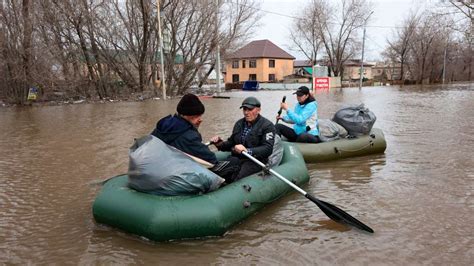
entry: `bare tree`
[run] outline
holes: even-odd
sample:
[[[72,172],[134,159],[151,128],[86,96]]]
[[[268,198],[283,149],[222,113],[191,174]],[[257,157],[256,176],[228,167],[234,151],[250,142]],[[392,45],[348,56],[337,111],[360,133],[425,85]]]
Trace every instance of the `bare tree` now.
[[[357,50],[359,42],[356,40],[357,30],[362,27],[367,15],[367,10],[369,10],[369,3],[365,0],[340,0],[337,5],[333,1],[319,0],[312,0],[310,4],[302,9],[310,10],[305,14],[309,28],[301,29],[306,31],[310,28],[314,29],[318,36],[314,41],[321,40],[328,59],[328,65],[335,76],[342,76],[344,63],[350,58],[354,56]],[[303,32],[298,35],[303,36],[307,33]],[[312,46],[317,47],[317,42]]]
[[[260,4],[254,0],[238,0],[236,1],[228,1],[220,5],[220,12],[218,26],[219,24],[219,30],[214,37],[215,38],[214,42],[219,42],[220,46],[220,54],[224,57],[244,45],[244,44],[252,34],[261,16],[259,10]],[[199,87],[201,87],[215,67],[215,61],[213,57],[210,62],[206,63],[209,67],[206,73],[199,78]]]
[[[430,58],[435,55],[435,45],[439,38],[445,39],[442,33],[445,29],[440,23],[436,16],[426,13],[421,16],[420,22],[414,33],[413,39],[410,43],[411,49],[411,55],[413,60],[412,65],[412,72],[418,83],[422,83],[424,79],[428,78],[429,69],[434,66],[429,64],[430,62]]]
[[[156,12],[151,0],[127,1],[105,0],[102,8],[95,16],[96,20],[95,23],[100,26],[96,31],[99,54],[107,68],[107,74],[111,79],[115,76],[128,87],[131,92],[143,92],[149,90],[151,86],[151,72],[155,54],[156,46],[156,34],[155,30],[156,18]]]
[[[402,25],[394,34],[391,40],[388,40],[388,46],[384,52],[384,56],[388,58],[393,62],[400,63],[402,68],[401,79],[405,79],[405,73],[410,74],[410,78],[419,83],[429,81],[430,83],[439,82],[443,79],[443,73],[447,76],[448,80],[471,80],[472,53],[469,35],[470,31],[466,30],[466,20],[461,14],[469,14],[468,10],[464,13],[456,11],[451,5],[459,1],[453,1],[447,5],[442,4],[436,8],[427,9],[421,12],[417,15],[412,12],[405,19]]]
[[[1,43],[1,53],[3,64],[2,74],[4,81],[0,89],[4,97],[8,98],[17,103],[25,103],[28,89],[31,85],[31,75],[32,53],[33,55],[32,45],[33,31],[31,19],[32,3],[28,0],[22,0],[21,4],[17,1],[11,0],[9,1],[2,1],[2,5],[0,11],[2,28],[1,32],[3,41]]]
[[[100,77],[98,73],[95,69],[97,66],[96,58],[92,52],[91,54],[90,43],[87,33],[87,25],[90,20],[87,8],[87,3],[83,2],[77,6],[75,5],[76,1],[66,0],[65,1],[53,0],[53,2],[58,10],[64,11],[63,15],[68,23],[74,29],[74,34],[71,40],[79,49],[78,49],[81,53],[86,65],[89,79],[94,86],[97,94],[101,99],[104,97],[100,83]]]
[[[462,58],[462,60],[456,60],[458,64],[462,64],[462,68],[458,69],[461,71],[461,76],[465,73],[467,76],[467,80],[472,80],[473,57],[474,27],[474,2],[471,0],[451,0],[447,1],[441,1],[437,7],[432,10],[433,13],[443,19],[448,19],[452,21],[449,25],[445,25],[451,30],[460,34],[450,41],[460,45],[456,45],[457,49],[454,55],[457,57]]]
[[[462,14],[472,21],[473,19],[474,10],[474,6],[472,0],[449,0],[449,3],[454,7]]]
[[[73,96],[85,96],[90,97],[90,79],[87,73],[81,70],[84,60],[81,55],[81,51],[74,25],[70,19],[72,11],[65,8],[59,8],[58,4],[62,6],[67,3],[45,0],[37,1],[36,19],[35,19],[38,33],[37,38],[36,49],[42,51],[42,57],[46,57],[47,64],[52,71],[44,82],[42,90],[47,94],[51,94],[53,91],[61,94],[65,94]]]
[[[463,29],[464,35],[466,39],[468,44],[466,48],[467,52],[467,59],[465,62],[467,66],[468,72],[468,80],[471,81],[472,79],[473,57],[473,53],[474,31],[474,2],[471,0],[449,0],[450,4],[461,14],[465,16],[467,19],[466,23],[464,23],[464,27],[460,27]]]
[[[210,59],[211,53],[214,49],[215,45],[213,41],[214,32],[212,28],[214,16],[213,8],[207,6],[211,3],[207,1],[190,1],[184,2],[180,1],[176,1],[171,3],[166,10],[165,19],[167,27],[171,40],[169,50],[165,56],[166,80],[170,90],[170,95],[182,94],[192,83],[199,69],[204,63]]]
[[[314,13],[319,12],[319,10],[309,9],[304,9],[302,15],[303,19],[296,19],[293,24],[290,32],[290,36],[293,43],[296,47],[296,50],[303,53],[307,59],[311,61],[312,65],[316,63],[318,52],[322,44],[321,36],[318,31],[316,27],[313,26],[317,23],[316,19],[313,15]]]
[[[415,30],[419,22],[420,18],[416,14],[412,12],[407,18],[405,18],[400,28],[397,28],[394,34],[394,41],[387,40],[388,46],[384,52],[385,56],[389,57],[394,62],[400,63],[401,67],[401,71],[400,80],[404,80],[405,70],[405,66],[408,58],[410,46]]]
[[[211,0],[202,1],[196,0],[189,1],[172,1],[165,10],[165,23],[172,43],[166,56],[166,71],[167,75],[166,80],[170,85],[171,95],[181,94],[188,89],[191,84],[195,82],[200,69],[205,66],[211,66],[213,69],[214,61],[214,57],[217,41],[217,36],[215,32],[215,1]],[[231,49],[244,40],[248,35],[250,27],[257,19],[258,12],[255,12],[255,2],[252,0],[242,0],[228,4],[232,7],[224,5],[222,7],[223,14],[220,15],[223,25],[220,29],[219,38],[222,54],[225,54]],[[208,78],[208,74],[203,77]],[[181,61],[175,63],[176,60]]]
[[[82,97],[103,99],[119,95],[125,97],[137,91],[140,95],[150,92],[154,85],[153,76],[157,69],[158,61],[157,13],[155,0],[82,0],[78,1],[66,0],[1,0],[0,5],[0,98],[19,103],[25,103],[27,90],[31,86],[37,86],[46,100],[49,97]],[[161,0],[162,13],[170,40],[170,44],[165,55],[166,77],[167,84],[170,84],[170,95],[182,94],[196,80],[197,74],[204,66],[212,68],[215,63],[214,56],[218,37],[222,55],[232,50],[247,38],[258,17],[256,0],[241,0],[223,3],[221,9],[219,35],[215,29],[215,0],[193,0],[189,1]],[[205,80],[210,73],[200,77]]]
[[[23,38],[22,42],[23,52],[22,56],[23,66],[22,65],[23,71],[23,80],[24,84],[23,95],[27,96],[26,93],[30,84],[30,79],[31,73],[30,68],[32,52],[32,36],[33,32],[31,15],[30,14],[32,6],[30,0],[22,0],[22,9],[23,31]],[[23,97],[20,99],[25,100],[26,97]]]
[[[154,26],[155,19],[153,19],[153,14],[152,5],[150,0],[139,0],[137,4],[138,4],[138,15],[133,18],[139,17],[139,21],[135,21],[136,26],[140,26],[136,31],[136,47],[134,50],[136,56],[138,68],[139,87],[139,91],[143,91],[149,83],[150,70],[149,67],[151,59],[152,51],[150,48],[153,34]],[[130,1],[131,6],[132,4],[138,1]],[[130,9],[133,10],[133,5]],[[130,20],[132,19],[130,16]]]
[[[104,63],[101,57],[98,44],[98,40],[96,38],[96,33],[95,21],[97,16],[94,12],[95,7],[103,4],[103,1],[90,1],[90,3],[86,0],[81,0],[80,3],[84,13],[84,25],[85,23],[84,31],[87,36],[89,44],[87,48],[91,54],[94,60],[94,68],[95,76],[96,80],[94,80],[97,94],[102,99],[108,96],[107,90],[105,82]],[[99,2],[95,4],[93,2]]]

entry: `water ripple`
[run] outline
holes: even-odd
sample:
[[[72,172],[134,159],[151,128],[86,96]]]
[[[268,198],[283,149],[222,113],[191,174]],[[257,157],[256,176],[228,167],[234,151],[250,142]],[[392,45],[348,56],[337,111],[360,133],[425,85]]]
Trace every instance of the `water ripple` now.
[[[204,264],[235,265],[248,264],[271,265],[290,264],[313,265],[398,265],[402,264],[445,265],[470,265],[474,259],[473,233],[468,221],[474,220],[474,160],[472,156],[474,124],[474,92],[467,86],[435,87],[409,87],[344,88],[316,93],[321,118],[330,118],[342,105],[364,103],[377,115],[376,127],[383,129],[388,145],[385,154],[352,158],[331,162],[307,165],[312,180],[302,188],[317,197],[338,206],[374,229],[376,234],[369,235],[330,220],[316,205],[295,191],[283,197],[231,229],[224,237],[157,243],[95,223],[91,214],[91,205],[100,187],[90,188],[89,182],[126,172],[128,163],[128,149],[134,138],[150,133],[159,118],[175,112],[177,100],[135,103],[91,104],[34,108],[13,108],[0,110],[0,250],[0,264]],[[233,122],[242,116],[239,106],[245,97],[253,95],[262,100],[262,114],[273,121],[283,95],[290,96],[291,91],[227,92],[231,99],[205,99],[206,112],[200,129],[205,140],[214,135],[229,136]],[[287,97],[291,107],[296,103],[294,97]]]

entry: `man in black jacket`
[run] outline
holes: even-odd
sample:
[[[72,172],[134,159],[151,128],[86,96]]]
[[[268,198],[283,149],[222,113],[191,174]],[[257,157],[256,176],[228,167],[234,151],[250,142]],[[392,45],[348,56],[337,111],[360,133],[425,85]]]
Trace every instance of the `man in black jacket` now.
[[[214,153],[210,151],[209,147],[202,143],[202,135],[197,131],[202,121],[202,116],[205,110],[204,106],[197,96],[190,94],[186,94],[181,99],[177,106],[177,113],[173,115],[169,115],[158,121],[156,127],[151,134],[160,139],[167,144],[176,148],[184,152],[215,165],[210,170],[224,178],[236,171],[239,167],[237,161],[218,161]]]
[[[238,158],[240,162],[240,170],[232,175],[231,180],[226,179],[229,183],[260,171],[261,167],[244,156],[241,152],[245,151],[265,164],[268,160],[268,157],[272,154],[275,137],[275,125],[267,119],[260,115],[261,105],[260,101],[254,97],[247,97],[242,103],[241,108],[245,117],[237,121],[234,126],[232,134],[225,142],[218,136],[211,137],[211,141],[219,150],[226,151],[232,151],[231,157]]]

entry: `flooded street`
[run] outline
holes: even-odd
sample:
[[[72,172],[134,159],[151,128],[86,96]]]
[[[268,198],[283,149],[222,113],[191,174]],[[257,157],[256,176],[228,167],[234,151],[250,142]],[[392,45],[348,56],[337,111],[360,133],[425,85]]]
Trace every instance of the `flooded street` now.
[[[74,105],[24,108],[0,108],[0,264],[114,264],[184,264],[275,265],[471,265],[474,260],[474,84],[444,87],[378,87],[334,89],[316,93],[320,118],[330,118],[342,105],[364,103],[378,117],[374,127],[383,129],[387,143],[386,153],[308,165],[311,181],[302,188],[317,197],[340,207],[376,230],[373,235],[339,225],[329,219],[318,207],[296,192],[282,198],[233,228],[223,237],[198,240],[156,243],[95,223],[91,211],[92,202],[101,188],[92,182],[126,172],[128,167],[128,149],[136,138],[150,133],[159,118],[174,113],[178,100]],[[200,130],[206,142],[213,135],[229,136],[234,122],[243,116],[239,106],[244,98],[251,95],[261,99],[263,115],[273,122],[283,95],[293,108],[296,100],[291,91],[225,92],[230,99],[202,99],[206,109]]]

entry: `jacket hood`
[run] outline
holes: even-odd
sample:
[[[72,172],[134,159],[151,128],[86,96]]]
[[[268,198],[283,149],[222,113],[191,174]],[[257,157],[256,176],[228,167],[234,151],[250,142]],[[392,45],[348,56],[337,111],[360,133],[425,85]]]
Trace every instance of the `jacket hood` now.
[[[151,133],[168,144],[184,133],[186,131],[194,127],[190,123],[177,115],[173,116],[169,115],[158,121],[155,130]]]

